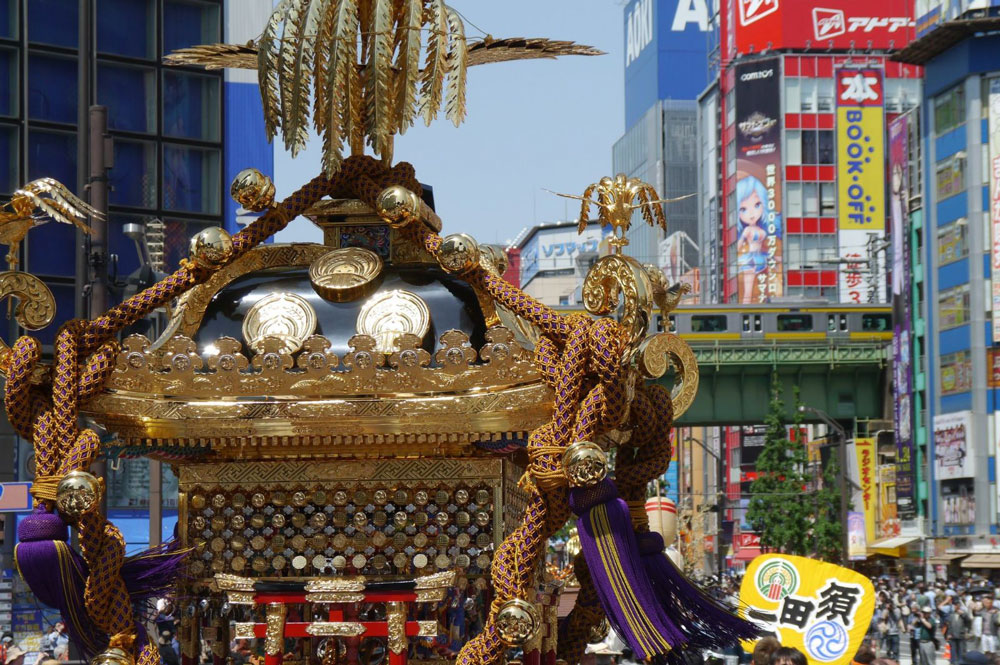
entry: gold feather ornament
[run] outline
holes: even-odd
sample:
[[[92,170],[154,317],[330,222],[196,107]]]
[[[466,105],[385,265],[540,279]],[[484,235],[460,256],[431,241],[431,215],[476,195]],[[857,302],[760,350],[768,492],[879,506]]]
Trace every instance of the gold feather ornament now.
[[[51,178],[41,178],[28,183],[21,188],[15,191],[10,201],[0,208],[0,244],[8,244],[9,251],[6,257],[9,270],[14,270],[18,260],[17,255],[19,245],[31,228],[50,219],[65,224],[71,224],[88,234],[92,231],[85,221],[89,216],[99,219],[103,218],[102,214],[77,197],[59,182]]]
[[[469,64],[469,50],[461,17],[441,0],[280,0],[257,44],[257,66],[268,135],[272,140],[279,132],[294,157],[307,141],[311,114],[313,127],[323,136],[324,170],[330,175],[338,170],[346,148],[354,155],[363,152],[365,141],[386,163],[392,160],[393,137],[413,125],[418,112],[428,125],[443,107],[449,119],[458,126],[466,113],[466,71]]]

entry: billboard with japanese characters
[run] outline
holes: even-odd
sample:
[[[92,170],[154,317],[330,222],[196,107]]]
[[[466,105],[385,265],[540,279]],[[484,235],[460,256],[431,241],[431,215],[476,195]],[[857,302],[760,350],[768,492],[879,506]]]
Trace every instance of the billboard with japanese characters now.
[[[736,161],[735,214],[738,237],[736,242],[739,302],[744,304],[769,302],[773,298],[782,296],[784,287],[783,260],[782,206],[783,188],[781,149],[781,92],[780,59],[773,58],[736,65]]]
[[[582,254],[596,256],[600,249],[600,243],[611,232],[611,226],[603,228],[596,222],[588,225],[582,233],[578,233],[576,223],[568,224],[562,223],[548,227],[540,226],[523,245],[520,251],[520,261],[521,267],[520,282],[522,286],[527,284],[540,272],[552,274],[564,271],[572,274]]]
[[[876,508],[877,504],[876,477],[876,447],[874,438],[860,438],[855,438],[854,447],[857,460],[858,477],[860,488],[861,511],[864,517],[866,538],[868,543],[876,542],[876,525],[877,521]]]
[[[836,161],[837,165],[838,217],[840,272],[840,302],[870,303],[883,302],[884,278],[880,278],[877,264],[868,265],[877,254],[869,249],[869,244],[881,242],[885,232],[885,176],[883,71],[872,68],[845,68],[835,69],[837,101],[836,133],[837,137]]]
[[[972,411],[963,411],[959,412],[934,416],[933,426],[934,462],[935,477],[941,480],[957,478],[970,478],[975,476],[973,465],[974,455],[971,426]]]
[[[869,629],[874,609],[875,595],[870,579],[860,573],[826,562],[785,554],[767,554],[755,558],[746,571],[740,589],[741,614],[761,627],[762,635],[772,634],[784,646],[796,648],[805,654],[811,665],[849,664]],[[755,646],[752,640],[742,645],[749,651]]]

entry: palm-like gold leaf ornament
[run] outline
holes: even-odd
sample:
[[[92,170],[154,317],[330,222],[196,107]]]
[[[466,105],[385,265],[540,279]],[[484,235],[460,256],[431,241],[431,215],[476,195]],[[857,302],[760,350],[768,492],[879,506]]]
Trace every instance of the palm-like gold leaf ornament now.
[[[286,147],[294,155],[306,145],[310,121],[323,138],[324,170],[331,175],[340,167],[346,143],[352,155],[362,153],[366,141],[386,163],[392,160],[393,137],[413,125],[418,112],[429,125],[443,107],[449,120],[458,126],[466,114],[465,97],[469,47],[460,15],[441,0],[280,0],[257,44],[257,66],[268,135],[273,139],[280,131]]]
[[[103,215],[69,191],[67,187],[52,178],[41,178],[28,183],[21,188],[15,191],[10,201],[0,208],[0,243],[7,245],[9,249],[6,259],[9,270],[14,270],[18,262],[17,253],[19,245],[31,228],[50,219],[66,224],[71,224],[89,234],[91,230],[85,221],[88,216],[100,219]]]
[[[611,226],[616,235],[608,241],[618,251],[629,242],[624,236],[630,227],[634,211],[639,209],[644,220],[652,226],[658,226],[666,232],[667,224],[662,205],[689,198],[695,194],[668,199],[660,199],[653,186],[636,178],[629,178],[622,172],[613,177],[606,176],[596,183],[589,184],[582,196],[553,192],[559,196],[582,201],[578,230],[579,234],[585,230],[590,218],[590,207],[596,204],[599,220],[603,226]]]

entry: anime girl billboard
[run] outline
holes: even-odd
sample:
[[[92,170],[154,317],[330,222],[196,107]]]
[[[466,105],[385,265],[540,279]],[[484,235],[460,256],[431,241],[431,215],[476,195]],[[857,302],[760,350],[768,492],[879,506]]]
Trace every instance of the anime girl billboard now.
[[[737,182],[731,215],[735,217],[736,243],[736,276],[739,302],[745,304],[769,302],[773,298],[783,295],[784,287],[781,205],[783,188],[780,146],[780,62],[776,58],[739,65],[736,70],[736,113],[737,117],[736,156]]]

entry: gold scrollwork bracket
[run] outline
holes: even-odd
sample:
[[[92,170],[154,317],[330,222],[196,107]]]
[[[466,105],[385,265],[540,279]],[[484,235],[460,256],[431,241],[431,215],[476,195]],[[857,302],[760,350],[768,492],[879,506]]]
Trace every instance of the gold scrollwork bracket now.
[[[643,340],[635,356],[635,363],[643,376],[649,379],[657,379],[662,377],[671,365],[676,369],[676,380],[671,392],[675,420],[681,416],[692,404],[697,393],[699,382],[699,371],[696,358],[688,343],[673,333],[660,333]]]
[[[591,268],[585,278],[582,288],[583,304],[589,313],[599,316],[611,314],[622,304],[623,310],[620,321],[629,336],[627,360],[637,348],[646,335],[651,319],[653,303],[653,289],[648,272],[637,260],[621,254],[614,254],[600,258]]]
[[[27,330],[33,331],[45,328],[54,320],[56,313],[56,303],[52,292],[42,280],[31,274],[19,271],[0,271],[0,302],[9,297],[16,298],[18,302],[14,310],[14,317],[18,324]],[[0,373],[7,374],[10,348],[0,340]]]

